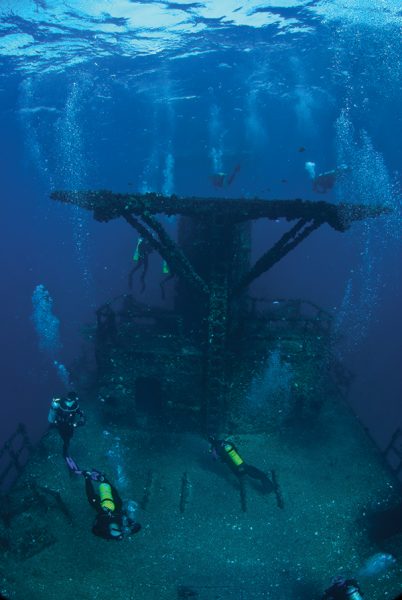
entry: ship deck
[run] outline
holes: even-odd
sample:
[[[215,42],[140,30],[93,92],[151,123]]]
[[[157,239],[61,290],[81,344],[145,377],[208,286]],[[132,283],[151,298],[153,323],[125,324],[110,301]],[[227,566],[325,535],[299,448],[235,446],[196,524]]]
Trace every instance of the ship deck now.
[[[253,479],[246,482],[247,511],[242,510],[238,481],[224,464],[212,460],[205,440],[193,434],[172,434],[102,425],[95,412],[88,408],[88,424],[76,433],[71,445],[71,453],[81,467],[102,469],[117,486],[123,498],[135,500],[139,504],[138,515],[143,530],[120,543],[96,538],[91,532],[94,514],[85,497],[83,478],[69,473],[62,459],[60,439],[54,430],[45,435],[22,476],[8,498],[3,498],[3,511],[14,512],[8,527],[2,525],[0,535],[4,552],[0,572],[4,576],[3,593],[16,600],[91,600],[112,598],[116,600],[173,600],[187,598],[199,600],[318,600],[335,575],[354,575],[370,555],[383,551],[392,552],[399,564],[402,559],[401,535],[392,536],[380,546],[370,540],[364,518],[370,511],[399,502],[400,489],[377,449],[348,407],[337,398],[327,401],[314,428],[286,428],[276,434],[236,435],[232,437],[246,461],[268,472],[275,471],[284,505],[281,509],[276,494],[263,495]],[[367,599],[392,598],[402,589],[402,572],[397,566],[382,574],[359,581]],[[48,491],[60,493],[60,500]]]

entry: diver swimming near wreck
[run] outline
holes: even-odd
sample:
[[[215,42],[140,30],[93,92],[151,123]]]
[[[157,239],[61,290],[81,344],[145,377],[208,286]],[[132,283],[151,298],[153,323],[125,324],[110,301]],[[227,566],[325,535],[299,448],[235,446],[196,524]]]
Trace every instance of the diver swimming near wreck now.
[[[360,588],[358,583],[353,579],[346,579],[342,577],[336,577],[332,582],[331,586],[325,591],[323,596],[322,596],[321,600],[363,600],[363,595]]]
[[[63,448],[62,453],[64,458],[68,455],[70,443],[76,428],[82,426],[86,423],[86,418],[79,405],[78,396],[75,392],[71,392],[65,397],[55,397],[52,401],[48,416],[48,421],[50,425],[56,428],[63,442]]]
[[[324,194],[331,190],[340,177],[349,171],[349,167],[343,164],[331,170],[316,175],[316,164],[313,162],[306,162],[305,167],[310,176],[312,183],[312,188],[315,193]]]
[[[135,273],[142,268],[142,272],[140,278],[141,283],[140,292],[144,293],[146,285],[146,277],[148,272],[149,264],[149,257],[155,250],[151,243],[146,239],[140,236],[138,239],[133,258],[135,264],[129,273],[128,280],[128,286],[131,291],[133,284],[133,278]]]
[[[95,510],[97,514],[92,529],[93,534],[108,540],[121,540],[130,535],[136,533],[141,530],[141,526],[134,518],[134,510],[131,509],[132,501],[127,503],[123,503],[118,491],[102,472],[95,470],[81,470],[71,457],[66,457],[66,461],[69,468],[76,474],[84,476],[86,495],[89,503]]]
[[[241,167],[240,164],[236,164],[232,171],[229,173],[221,172],[213,173],[210,177],[211,182],[214,187],[217,188],[229,187],[233,182],[236,176],[239,172]]]
[[[275,485],[268,476],[268,475],[259,469],[245,462],[239,453],[237,447],[230,441],[223,439],[218,439],[212,436],[209,436],[210,452],[215,459],[219,459],[226,464],[227,464],[234,474],[242,481],[246,475],[261,482],[261,489],[263,493],[268,493],[274,491]]]

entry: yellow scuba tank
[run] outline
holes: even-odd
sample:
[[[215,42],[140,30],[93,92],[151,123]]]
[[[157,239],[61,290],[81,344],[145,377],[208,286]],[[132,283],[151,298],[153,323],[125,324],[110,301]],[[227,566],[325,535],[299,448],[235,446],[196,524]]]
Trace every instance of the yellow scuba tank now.
[[[238,467],[244,463],[243,459],[241,457],[236,451],[231,444],[227,443],[224,445],[224,449],[236,467]]]
[[[134,253],[133,258],[133,259],[136,263],[139,259],[140,257],[140,246],[143,240],[143,238],[141,237],[139,237],[137,243]]]
[[[115,506],[112,493],[111,486],[107,483],[100,483],[99,488],[100,502],[102,509],[111,511],[112,513],[115,509]]]
[[[166,261],[164,260],[163,259],[163,263],[162,270],[163,274],[170,274],[169,266],[168,265]]]

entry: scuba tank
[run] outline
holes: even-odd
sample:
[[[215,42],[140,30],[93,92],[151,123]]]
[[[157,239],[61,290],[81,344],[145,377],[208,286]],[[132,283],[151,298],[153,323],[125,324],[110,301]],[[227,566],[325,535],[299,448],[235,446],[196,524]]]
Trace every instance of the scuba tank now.
[[[58,412],[60,405],[60,398],[53,398],[52,401],[48,416],[48,422],[51,424],[55,424],[57,419]]]
[[[143,240],[143,238],[139,236],[136,247],[134,252],[133,259],[137,263],[140,257],[140,247]]]
[[[102,509],[113,512],[115,508],[111,486],[107,483],[104,482],[99,485],[100,502]]]
[[[162,270],[163,274],[170,274],[169,266],[165,260],[163,260]]]
[[[230,458],[233,463],[236,467],[240,467],[244,462],[240,455],[238,453],[234,448],[232,444],[228,443],[225,443],[223,447],[225,451]]]

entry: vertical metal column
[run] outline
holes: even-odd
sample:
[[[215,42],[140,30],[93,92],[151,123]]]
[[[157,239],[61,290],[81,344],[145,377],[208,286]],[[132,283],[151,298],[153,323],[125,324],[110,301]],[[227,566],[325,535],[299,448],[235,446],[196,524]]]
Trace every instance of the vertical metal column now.
[[[230,257],[233,225],[219,215],[211,216],[210,229],[208,239],[210,251],[210,262],[209,285],[210,290],[207,333],[206,354],[206,388],[205,411],[205,424],[206,432],[213,434],[219,432],[223,425],[226,408],[227,385],[226,376],[226,350],[228,319],[228,272],[230,264]]]

